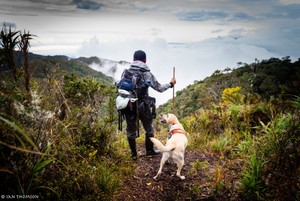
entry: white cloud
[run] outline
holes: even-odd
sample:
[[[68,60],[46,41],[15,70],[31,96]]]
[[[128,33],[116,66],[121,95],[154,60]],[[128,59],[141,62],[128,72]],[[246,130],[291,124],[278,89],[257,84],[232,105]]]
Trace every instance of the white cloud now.
[[[118,61],[123,60],[131,62],[135,50],[141,49],[145,51],[147,55],[147,62],[152,72],[162,84],[168,83],[172,77],[172,70],[174,66],[176,69],[176,73],[177,83],[175,87],[176,91],[184,88],[196,80],[201,80],[211,75],[216,70],[222,70],[227,67],[236,68],[238,62],[249,63],[254,62],[255,58],[260,59],[264,59],[272,57],[280,57],[282,56],[275,53],[269,52],[264,48],[251,45],[245,43],[241,43],[229,37],[225,37],[223,38],[218,38],[187,44],[169,44],[166,40],[159,38],[150,42],[141,40],[133,41],[135,40],[115,43],[100,43],[97,38],[93,38],[89,41],[82,44],[82,46],[77,53],[80,56],[97,56]],[[170,90],[161,94],[152,90],[151,93],[157,100],[158,104],[162,104],[172,97],[172,93]],[[118,66],[119,70],[114,79],[118,80],[121,74],[120,67],[123,71],[124,66]]]

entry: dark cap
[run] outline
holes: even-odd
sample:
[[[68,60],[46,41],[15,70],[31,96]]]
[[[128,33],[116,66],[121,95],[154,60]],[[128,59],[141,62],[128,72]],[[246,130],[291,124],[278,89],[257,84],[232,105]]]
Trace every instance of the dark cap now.
[[[139,60],[137,61],[141,61],[145,63],[146,63],[146,53],[145,52],[141,50],[136,50],[138,51],[135,51],[133,58],[134,61]]]

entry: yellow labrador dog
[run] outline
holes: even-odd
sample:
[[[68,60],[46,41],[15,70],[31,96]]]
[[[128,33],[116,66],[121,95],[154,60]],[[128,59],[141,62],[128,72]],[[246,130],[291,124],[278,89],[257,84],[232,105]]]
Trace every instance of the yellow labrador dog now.
[[[161,114],[161,122],[169,125],[169,137],[165,146],[158,139],[154,138],[150,138],[151,140],[157,148],[158,149],[163,153],[160,164],[160,167],[158,171],[156,176],[154,177],[155,181],[161,173],[164,165],[166,161],[170,158],[174,159],[173,160],[177,165],[177,171],[176,176],[177,176],[182,180],[186,179],[185,178],[185,177],[180,175],[182,167],[183,167],[184,163],[184,157],[185,151],[188,141],[183,127],[174,114]]]

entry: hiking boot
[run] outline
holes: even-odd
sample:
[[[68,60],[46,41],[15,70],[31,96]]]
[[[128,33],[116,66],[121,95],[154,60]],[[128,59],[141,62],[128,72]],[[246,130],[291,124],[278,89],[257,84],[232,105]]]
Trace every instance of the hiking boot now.
[[[146,137],[145,141],[146,151],[146,155],[147,157],[156,156],[160,155],[160,151],[158,150],[154,150],[153,148],[153,144],[149,137]]]
[[[160,155],[160,151],[158,150],[148,150],[150,151],[146,151],[146,156],[149,157],[156,156]]]
[[[129,144],[131,151],[131,157],[133,160],[137,160],[137,156],[136,145],[136,140],[134,139],[128,139]]]

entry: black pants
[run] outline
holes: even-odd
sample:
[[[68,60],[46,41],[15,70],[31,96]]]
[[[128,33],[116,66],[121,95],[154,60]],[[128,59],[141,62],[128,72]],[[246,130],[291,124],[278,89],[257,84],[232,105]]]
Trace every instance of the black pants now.
[[[127,126],[126,129],[126,134],[128,139],[135,139],[137,136],[137,117],[142,122],[143,128],[144,128],[146,137],[154,137],[154,129],[152,125],[153,120],[153,116],[146,111],[143,111],[143,109],[138,109],[137,111],[137,104],[142,104],[139,102],[137,103],[135,102],[130,104],[132,105],[128,107],[127,107],[124,112]]]

